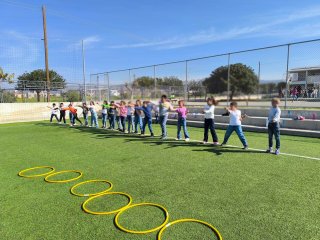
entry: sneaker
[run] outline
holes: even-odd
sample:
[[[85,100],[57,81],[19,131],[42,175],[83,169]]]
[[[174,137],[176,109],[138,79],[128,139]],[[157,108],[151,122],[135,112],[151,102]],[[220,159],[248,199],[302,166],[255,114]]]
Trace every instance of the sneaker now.
[[[202,142],[204,145],[208,143],[205,141]]]
[[[186,138],[185,141],[188,142],[191,140],[188,138]]]
[[[218,142],[213,142],[213,145],[216,146],[220,145],[220,143]]]
[[[270,148],[266,150],[266,153],[272,153],[272,148]]]
[[[181,140],[181,138],[177,138],[174,140],[179,141]]]
[[[279,155],[280,154],[280,150],[278,149],[275,150],[275,155]]]
[[[241,149],[246,150],[250,149],[249,148],[248,146],[245,146]]]
[[[151,137],[154,137],[154,133],[151,133]]]
[[[223,146],[222,147],[226,145],[226,143],[223,143],[219,146]]]

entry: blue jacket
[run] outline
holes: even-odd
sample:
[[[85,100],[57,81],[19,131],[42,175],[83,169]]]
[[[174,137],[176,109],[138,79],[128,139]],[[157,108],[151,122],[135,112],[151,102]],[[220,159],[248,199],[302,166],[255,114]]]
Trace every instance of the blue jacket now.
[[[144,112],[145,117],[149,118],[153,118],[152,117],[153,104],[149,103],[151,104],[149,104],[145,107],[146,106],[136,107],[135,108],[136,110],[140,110]]]

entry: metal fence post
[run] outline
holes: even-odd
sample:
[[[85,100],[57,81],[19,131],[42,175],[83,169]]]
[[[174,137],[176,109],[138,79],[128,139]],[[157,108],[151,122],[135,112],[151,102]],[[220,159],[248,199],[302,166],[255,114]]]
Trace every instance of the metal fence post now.
[[[288,90],[289,73],[290,53],[290,44],[288,44],[287,47],[287,58],[286,73],[286,84],[285,99],[285,109],[287,109],[287,101],[289,88]]]
[[[107,81],[107,90],[108,88],[107,93],[107,101],[110,102],[110,89],[109,76],[107,72],[105,75],[105,77]]]
[[[184,93],[185,91],[184,95],[184,99],[187,100],[188,96],[188,60],[186,60],[185,63],[185,82]]]
[[[156,89],[157,85],[156,80],[156,65],[153,66],[153,71],[154,85],[154,96],[155,100],[157,97],[157,93]]]
[[[231,55],[229,52],[228,57],[228,69],[227,84],[227,106],[229,105],[230,101],[230,80],[231,66],[230,61]]]
[[[101,102],[101,96],[100,83],[99,75],[97,75],[97,84],[98,92],[99,102]]]

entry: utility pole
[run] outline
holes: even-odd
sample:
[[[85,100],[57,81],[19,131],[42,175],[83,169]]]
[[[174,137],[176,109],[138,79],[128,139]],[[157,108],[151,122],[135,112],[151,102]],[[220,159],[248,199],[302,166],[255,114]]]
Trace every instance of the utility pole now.
[[[47,102],[50,102],[50,80],[49,71],[48,54],[48,46],[47,35],[46,18],[46,9],[44,5],[42,6],[43,24],[43,32],[44,36],[43,41],[44,39],[45,58],[46,77],[47,83]]]

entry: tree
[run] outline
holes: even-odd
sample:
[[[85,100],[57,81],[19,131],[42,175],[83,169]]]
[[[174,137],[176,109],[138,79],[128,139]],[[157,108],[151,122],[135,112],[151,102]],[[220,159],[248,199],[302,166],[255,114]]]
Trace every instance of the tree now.
[[[258,78],[253,69],[250,67],[241,63],[235,64],[230,64],[230,99],[232,99],[236,93],[240,93],[249,94],[254,93],[257,88],[259,83]],[[205,79],[203,83],[204,85],[210,93],[222,93],[228,90],[227,88],[228,74],[228,66],[221,66],[213,71],[208,78]]]
[[[0,81],[6,81],[10,83],[12,83],[12,79],[14,78],[14,74],[5,73],[3,69],[0,67]]]
[[[71,90],[67,91],[67,92],[63,94],[63,97],[67,100],[65,101],[72,102],[76,102],[81,101],[81,93],[80,95],[79,91],[74,90]]]
[[[13,93],[7,92],[3,92],[2,88],[1,90],[1,84],[0,86],[0,90],[1,102],[4,102],[11,103],[16,101],[16,99]],[[2,81],[3,82],[13,83],[11,82],[13,82],[14,74],[12,74],[6,73],[0,66],[0,85]]]
[[[203,85],[203,81],[201,79],[200,81],[194,80],[190,80],[192,81],[188,81],[188,100],[189,98],[189,94],[191,94],[195,99],[199,96],[200,98],[205,94]]]
[[[16,98],[14,93],[10,92],[4,92],[0,93],[1,98],[1,102],[4,103],[12,103],[16,102]]]
[[[183,81],[179,79],[180,78],[173,76],[169,76],[171,77],[158,78],[157,81],[157,85],[162,86],[178,87],[182,87],[183,85]]]
[[[136,78],[132,84],[132,87],[135,88],[139,88],[141,92],[141,97],[144,98],[144,92],[146,88],[151,88],[151,86],[154,86],[154,79],[150,77],[146,76],[141,76],[143,77]]]
[[[46,76],[46,71],[42,69],[38,69],[31,72],[27,72],[19,76],[18,79],[19,80],[16,87],[17,90],[23,90],[27,89],[32,91],[36,91],[37,95],[37,100],[39,103],[40,99],[40,95],[41,91],[44,91],[48,89],[47,87]],[[53,70],[49,70],[50,84],[50,90],[54,90],[63,89],[65,88],[65,80],[63,77]]]

